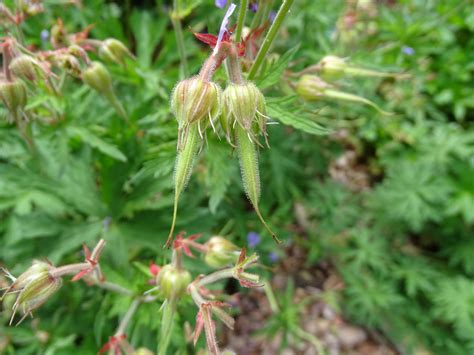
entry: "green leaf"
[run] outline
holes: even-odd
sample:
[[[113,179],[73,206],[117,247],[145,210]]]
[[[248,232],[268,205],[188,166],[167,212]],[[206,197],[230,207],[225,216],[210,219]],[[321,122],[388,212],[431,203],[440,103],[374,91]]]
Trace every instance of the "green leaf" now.
[[[88,130],[84,128],[80,127],[67,127],[67,133],[72,137],[79,136],[83,142],[98,150],[107,155],[113,158],[123,162],[127,161],[127,157],[115,146],[111,144],[106,142]]]
[[[331,132],[330,130],[320,125],[313,120],[313,118],[296,110],[291,111],[291,109],[283,103],[288,102],[288,99],[282,100],[274,98],[268,98],[267,101],[267,113],[270,117],[304,132],[316,135],[325,135]]]
[[[278,83],[283,73],[288,67],[289,62],[291,61],[299,48],[299,44],[289,50],[277,60],[264,67],[259,77],[256,81],[257,86],[262,89],[272,86]]]

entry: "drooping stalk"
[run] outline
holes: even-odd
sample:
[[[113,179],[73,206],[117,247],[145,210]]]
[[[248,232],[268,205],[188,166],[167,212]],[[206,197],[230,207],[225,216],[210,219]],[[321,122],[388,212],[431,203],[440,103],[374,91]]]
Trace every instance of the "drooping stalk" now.
[[[282,24],[294,1],[295,0],[284,0],[266,36],[254,62],[250,70],[248,75],[248,79],[251,80],[255,77],[264,61],[265,57],[279,30]]]
[[[383,110],[373,102],[365,98],[356,95],[335,90],[328,89],[324,89],[324,97],[332,98],[340,100],[348,101],[353,102],[365,104],[372,107],[380,113],[384,115],[392,115],[394,114]]]

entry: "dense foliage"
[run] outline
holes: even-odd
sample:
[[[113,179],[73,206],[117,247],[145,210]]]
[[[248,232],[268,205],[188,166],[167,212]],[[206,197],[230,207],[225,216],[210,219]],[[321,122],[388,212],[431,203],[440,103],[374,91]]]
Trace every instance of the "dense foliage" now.
[[[209,135],[186,191],[182,194],[176,230],[204,234],[204,239],[220,234],[239,246],[246,246],[260,254],[262,264],[272,265],[276,258],[285,259],[285,246],[298,245],[307,250],[307,266],[330,261],[345,283],[335,299],[347,318],[366,327],[378,330],[406,354],[424,349],[436,354],[469,354],[474,352],[474,54],[474,6],[468,1],[366,1],[296,0],[255,82],[266,96],[268,116],[280,123],[267,126],[270,149],[262,149],[259,156],[262,187],[260,209],[284,245],[278,247],[259,221],[242,188],[237,155],[224,140]],[[21,28],[27,44],[45,50],[52,46],[44,34],[62,20],[69,33],[78,32],[92,24],[89,37],[102,40],[113,36],[127,45],[137,58],[122,65],[107,63],[118,99],[127,112],[129,123],[125,122],[110,103],[76,78],[65,79],[62,95],[52,95],[46,85],[28,83],[28,109],[33,113],[27,129],[10,124],[5,107],[0,106],[0,263],[18,275],[35,259],[47,258],[54,264],[74,263],[84,258],[80,253],[83,243],[94,245],[101,237],[108,241],[100,262],[107,279],[140,293],[149,289],[148,262],[164,265],[171,259],[171,252],[162,248],[170,228],[174,197],[172,176],[176,152],[177,126],[169,107],[171,91],[182,75],[178,48],[170,17],[171,4],[134,4],[88,0],[81,6],[64,5],[61,1],[44,1],[46,10],[24,22]],[[0,353],[93,354],[113,333],[132,299],[93,287],[67,282],[31,319],[16,327],[8,327],[10,315],[7,305],[0,316]],[[394,115],[383,115],[369,106],[331,99],[311,102],[296,95],[296,85],[304,70],[328,54],[346,58],[356,67],[405,75],[378,78],[345,75],[335,82],[337,90],[361,95]],[[189,72],[197,74],[210,49],[195,39],[191,32],[218,33],[224,11],[209,1],[184,1],[182,17]],[[161,319],[160,302],[141,304],[127,331],[130,344],[156,350]],[[197,351],[185,339],[184,323],[194,324],[197,313],[189,296],[180,301],[169,348],[184,354]],[[183,261],[194,277],[210,270],[199,257]],[[269,279],[274,274],[263,267],[254,271]],[[250,232],[260,233],[258,244],[246,239]],[[215,80],[225,84],[224,70],[218,71]],[[0,275],[0,289],[8,282]],[[197,348],[206,347],[201,338]],[[249,12],[248,23],[256,14]]]

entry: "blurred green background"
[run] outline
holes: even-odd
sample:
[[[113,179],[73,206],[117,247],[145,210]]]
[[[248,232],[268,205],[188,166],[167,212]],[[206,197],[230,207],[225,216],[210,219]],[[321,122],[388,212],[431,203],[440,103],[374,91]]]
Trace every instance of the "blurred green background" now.
[[[273,48],[269,72],[277,72],[276,76],[256,79],[268,100],[269,115],[284,123],[268,126],[270,148],[259,151],[262,186],[261,210],[284,243],[278,247],[263,229],[242,189],[237,157],[224,142],[210,137],[180,203],[177,230],[204,234],[204,239],[219,234],[259,254],[264,267],[257,271],[269,281],[280,304],[279,312],[263,316],[262,329],[250,335],[260,338],[260,350],[248,350],[244,353],[262,353],[265,347],[298,352],[298,336],[306,303],[316,294],[346,322],[362,330],[373,342],[385,344],[386,353],[417,354],[474,354],[474,6],[471,1],[451,0],[371,1],[297,0]],[[135,127],[125,127],[108,103],[77,80],[69,80],[61,97],[48,96],[41,87],[32,89],[29,104],[39,117],[31,125],[37,151],[32,153],[13,124],[0,120],[0,263],[18,275],[36,258],[47,258],[57,265],[80,261],[82,242],[92,245],[102,236],[108,243],[101,262],[108,279],[131,288],[146,290],[148,277],[139,270],[151,261],[164,265],[171,255],[162,249],[171,221],[173,197],[173,167],[176,151],[177,125],[169,110],[169,94],[180,77],[179,56],[169,14],[171,3],[153,2],[85,0],[79,7],[58,1],[44,1],[46,10],[22,24],[27,43],[43,50],[51,47],[45,35],[60,17],[71,34],[93,23],[90,38],[103,39],[114,37],[124,42],[138,58],[125,67],[109,64],[117,94]],[[0,354],[94,354],[113,332],[131,300],[79,283],[67,282],[57,294],[19,327],[7,327],[9,312],[6,306],[0,317]],[[387,117],[363,106],[332,101],[306,103],[295,96],[293,85],[300,71],[331,53],[364,68],[410,74],[405,80],[343,77],[339,88],[368,98],[395,115]],[[193,37],[192,32],[217,32],[224,12],[211,1],[186,1],[190,8],[182,24],[191,72],[196,74],[210,51]],[[156,349],[160,317],[159,304],[143,305],[129,327],[129,341],[135,346]],[[184,322],[194,323],[196,309],[187,298],[180,305],[169,353],[190,354],[198,352],[185,339]],[[200,259],[186,260],[194,276],[210,271]],[[298,120],[315,122],[331,131],[328,135],[314,134]],[[370,353],[368,349],[341,347],[339,353]],[[325,352],[331,348],[330,342],[313,332]],[[243,319],[250,317],[241,303],[234,314]],[[41,108],[45,103],[60,114],[57,119]],[[233,283],[221,285],[231,295],[239,289]],[[304,277],[324,270],[322,280]],[[219,327],[222,345],[232,344]],[[215,79],[224,86],[225,76],[221,71]],[[254,297],[247,291],[240,290],[242,299]],[[337,279],[336,287],[325,281]]]

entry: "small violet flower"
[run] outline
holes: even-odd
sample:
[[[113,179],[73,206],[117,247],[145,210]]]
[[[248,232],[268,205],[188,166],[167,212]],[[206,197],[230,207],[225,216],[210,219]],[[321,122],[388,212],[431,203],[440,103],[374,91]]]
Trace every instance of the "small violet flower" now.
[[[43,42],[47,42],[49,38],[49,31],[45,29],[41,31],[40,36],[40,37]]]
[[[276,12],[275,11],[271,11],[269,14],[269,18],[268,19],[270,23],[273,23],[275,19],[276,15]]]
[[[260,243],[260,236],[258,233],[254,232],[249,232],[247,236],[247,241],[250,248],[254,248],[256,246]]]
[[[227,0],[215,0],[215,6],[222,9],[223,8],[227,5]]]
[[[268,256],[269,256],[269,258],[272,263],[276,263],[279,259],[279,255],[278,254],[274,252],[270,252]]]
[[[402,48],[402,52],[407,55],[410,56],[414,55],[415,54],[415,50],[411,47],[407,46],[403,46]]]
[[[251,2],[253,3],[249,4],[249,9],[250,11],[255,13],[256,11],[257,13],[258,8],[258,4],[255,2]]]

